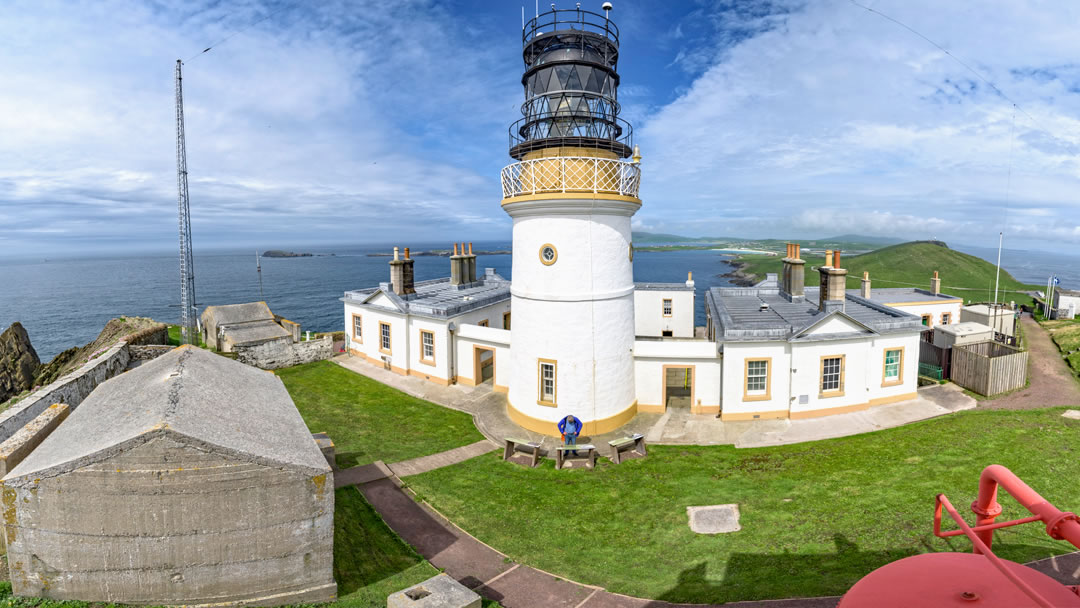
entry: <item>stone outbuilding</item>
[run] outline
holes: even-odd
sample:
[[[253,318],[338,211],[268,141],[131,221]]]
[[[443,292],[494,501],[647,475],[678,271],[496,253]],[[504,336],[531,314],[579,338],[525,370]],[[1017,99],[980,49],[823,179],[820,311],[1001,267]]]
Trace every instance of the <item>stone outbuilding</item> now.
[[[5,533],[13,591],[17,595],[95,602],[142,604],[229,604],[270,605],[326,602],[337,597],[333,571],[334,486],[332,472],[280,380],[273,375],[194,347],[182,347],[99,385],[60,426],[2,480]]]
[[[274,341],[291,342],[299,339],[300,325],[273,314],[265,301],[238,304],[211,306],[207,307],[200,317],[203,342],[221,352],[233,352],[237,346],[252,346]]]

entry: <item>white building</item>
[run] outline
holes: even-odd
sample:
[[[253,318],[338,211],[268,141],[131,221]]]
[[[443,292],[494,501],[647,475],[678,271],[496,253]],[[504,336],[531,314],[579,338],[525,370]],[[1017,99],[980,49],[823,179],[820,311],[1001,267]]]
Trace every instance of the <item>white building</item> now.
[[[849,292],[863,298],[919,317],[923,326],[932,329],[940,325],[948,325],[960,322],[963,299],[956,296],[941,293],[941,281],[936,270],[930,281],[930,289],[912,288],[880,288],[872,289],[870,276],[864,272],[861,288]]]
[[[707,293],[708,327],[694,328],[695,291],[691,277],[684,283],[634,283],[630,219],[639,208],[640,156],[629,140],[630,128],[616,114],[618,31],[603,15],[574,10],[549,12],[529,22],[524,31],[524,117],[512,126],[510,154],[516,161],[502,170],[503,209],[513,220],[512,285],[490,270],[477,279],[471,248],[451,257],[451,278],[413,284],[410,255],[391,261],[391,281],[378,287],[347,292],[343,300],[350,352],[400,374],[416,375],[438,383],[490,384],[507,395],[507,415],[525,429],[558,436],[556,423],[570,413],[584,421],[586,435],[613,431],[641,412],[661,412],[674,407],[731,420],[817,416],[856,410],[915,397],[919,335],[924,328],[920,317],[845,291],[845,271],[831,259],[822,269],[822,291],[805,290],[798,245],[789,245],[782,282],[774,275],[755,288],[712,289]],[[890,297],[898,306],[931,311],[931,324],[955,322],[960,300],[910,291],[909,298]]]
[[[1075,318],[1080,309],[1080,291],[1061,289],[1055,289],[1053,296],[1054,302],[1054,318],[1059,319],[1070,319]]]

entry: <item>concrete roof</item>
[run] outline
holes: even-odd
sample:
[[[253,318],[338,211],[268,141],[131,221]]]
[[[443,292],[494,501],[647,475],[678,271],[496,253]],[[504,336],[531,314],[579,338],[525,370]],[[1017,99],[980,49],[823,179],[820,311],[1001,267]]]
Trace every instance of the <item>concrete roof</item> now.
[[[643,282],[636,282],[634,285],[635,290],[652,291],[695,291],[695,286],[687,286],[686,283],[665,283]]]
[[[274,321],[274,316],[265,301],[226,305],[209,306],[202,313],[211,315],[217,325],[225,325],[249,322],[253,321],[266,320]]]
[[[361,305],[376,292],[381,292],[392,301],[400,312],[422,316],[444,319],[460,315],[475,309],[492,305],[510,298],[510,282],[494,272],[481,277],[474,283],[459,285],[451,285],[449,277],[414,283],[415,294],[400,296],[394,293],[387,283],[382,284],[378,287],[345,292],[342,302]]]
[[[941,300],[944,301],[962,300],[961,297],[942,293],[934,295],[931,291],[919,288],[871,288],[870,301],[886,304],[895,303],[900,304]],[[860,289],[850,289],[846,292],[859,297]]]
[[[232,326],[224,326],[224,333],[237,345],[257,343],[282,338],[292,338],[290,333],[272,320],[263,320],[255,322]]]
[[[991,310],[991,307],[985,304],[975,304],[962,307],[962,310],[982,315],[989,316],[1011,316],[1015,314],[1015,311],[1007,308],[1002,308],[995,310]]]
[[[5,477],[5,481],[56,476],[104,459],[155,437],[166,433],[207,449],[271,466],[303,469],[311,475],[325,473],[330,469],[280,379],[274,375],[192,346],[183,346],[99,385],[50,436]]]
[[[789,340],[796,339],[801,332],[825,318],[826,313],[818,309],[819,289],[811,286],[805,289],[805,300],[792,302],[775,287],[711,288],[705,295],[716,330],[717,342]],[[915,332],[922,331],[921,321],[918,317],[848,293],[846,297],[843,315],[878,334]],[[769,305],[765,311],[761,309],[763,303]]]
[[[956,336],[964,336],[981,333],[989,333],[994,331],[992,327],[980,323],[972,322],[962,322],[957,324],[940,325],[934,326],[934,331],[949,334]]]

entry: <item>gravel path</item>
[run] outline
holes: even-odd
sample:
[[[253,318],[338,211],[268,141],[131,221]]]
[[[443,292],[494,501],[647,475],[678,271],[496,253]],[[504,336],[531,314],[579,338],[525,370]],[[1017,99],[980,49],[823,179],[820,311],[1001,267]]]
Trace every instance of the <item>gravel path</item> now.
[[[1030,357],[1029,370],[1030,386],[1007,396],[992,400],[980,401],[978,407],[982,409],[1029,409],[1065,405],[1080,405],[1080,386],[1046,331],[1031,318],[1025,315],[1021,320],[1025,337],[1029,345]]]

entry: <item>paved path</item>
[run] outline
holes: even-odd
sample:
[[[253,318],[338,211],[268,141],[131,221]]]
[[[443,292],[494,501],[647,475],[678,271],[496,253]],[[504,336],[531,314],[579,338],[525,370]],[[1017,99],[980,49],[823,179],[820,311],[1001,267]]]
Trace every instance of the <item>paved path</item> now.
[[[1029,409],[1063,405],[1080,405],[1080,385],[1046,331],[1033,319],[1024,315],[1021,320],[1029,351],[1029,365],[1030,387],[996,399],[979,402],[979,409]]]
[[[609,456],[608,441],[637,433],[644,434],[648,443],[671,445],[704,445],[725,444],[740,447],[756,447],[789,444],[864,433],[905,424],[975,407],[977,403],[954,384],[919,388],[918,397],[910,401],[876,407],[860,412],[799,420],[722,421],[714,415],[691,414],[688,408],[671,408],[664,414],[640,413],[626,425],[607,434],[579,437],[579,443],[594,443],[603,456]],[[399,375],[356,357],[340,355],[332,360],[344,367],[415,396],[446,407],[472,414],[475,425],[482,434],[500,446],[507,437],[522,438],[540,443],[542,452],[547,452],[560,443],[557,438],[525,430],[515,424],[506,414],[506,396],[492,391],[490,387],[443,386],[415,377]]]
[[[497,446],[489,440],[485,439],[471,444],[439,453],[394,463],[388,465],[390,470],[399,477],[415,475],[439,468],[452,465],[495,450]]]

